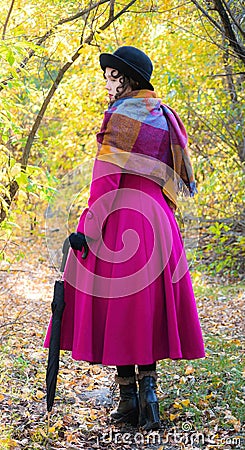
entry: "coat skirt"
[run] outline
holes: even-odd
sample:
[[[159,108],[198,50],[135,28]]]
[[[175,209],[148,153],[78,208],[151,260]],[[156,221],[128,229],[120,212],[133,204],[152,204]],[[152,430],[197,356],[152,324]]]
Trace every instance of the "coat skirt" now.
[[[71,351],[74,359],[109,365],[149,364],[165,358],[178,359],[193,359],[205,357],[202,335],[193,290],[182,239],[174,214],[163,196],[161,185],[146,177],[117,170],[108,175],[103,175],[99,178],[94,176],[92,181],[89,205],[81,216],[77,230],[90,237],[89,244],[89,253],[86,259],[82,259],[80,251],[70,250],[64,274],[65,286],[65,308],[62,321],[61,338],[61,349]],[[103,171],[110,163],[96,162],[93,174]],[[49,347],[51,320],[45,338],[44,346]]]

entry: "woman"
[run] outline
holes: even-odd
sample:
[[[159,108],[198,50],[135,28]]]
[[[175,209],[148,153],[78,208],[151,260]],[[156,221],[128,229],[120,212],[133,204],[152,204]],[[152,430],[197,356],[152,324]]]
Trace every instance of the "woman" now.
[[[192,359],[204,357],[204,348],[190,276],[188,269],[181,236],[174,215],[178,190],[187,191],[192,196],[196,191],[192,170],[186,147],[187,137],[182,123],[176,113],[158,99],[150,82],[153,67],[151,61],[145,53],[134,47],[123,46],[111,54],[100,54],[100,60],[110,101],[109,107],[105,114],[101,129],[97,136],[98,150],[94,166],[88,206],[81,215],[76,233],[72,233],[69,238],[72,249],[65,269],[65,299],[66,305],[62,325],[61,348],[71,350],[74,359],[117,366],[116,380],[120,389],[119,407],[110,414],[114,421],[138,424],[147,430],[160,428],[158,399],[156,393],[156,361],[166,358],[179,359]],[[49,346],[50,327],[44,345]]]

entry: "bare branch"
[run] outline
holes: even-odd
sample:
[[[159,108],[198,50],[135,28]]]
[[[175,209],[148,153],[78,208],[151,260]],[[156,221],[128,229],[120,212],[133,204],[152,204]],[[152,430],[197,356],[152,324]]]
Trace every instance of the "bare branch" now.
[[[191,0],[195,5],[204,15],[214,26],[216,28],[223,34],[223,30],[222,29],[218,23],[218,22],[213,19],[204,8],[200,5],[198,1],[194,0]]]
[[[200,4],[197,0],[191,0],[192,2],[204,15],[221,34],[223,36],[225,36],[235,53],[239,58],[245,65],[245,50],[241,47],[236,38],[235,34],[233,30],[227,13],[220,0],[214,0],[215,9],[216,9],[220,17],[221,21],[223,25],[223,29],[219,24]]]
[[[184,6],[188,5],[188,4],[192,3],[192,0],[189,0],[168,9],[164,10],[155,9],[151,7],[150,9],[131,10],[131,13],[137,14],[141,14],[154,13],[158,15],[159,14],[165,14],[165,13],[173,11],[179,9]]]
[[[57,24],[57,25],[61,25],[68,22],[75,20],[85,15],[86,15],[94,9],[98,8],[101,5],[105,3],[107,3],[111,0],[101,0],[91,5],[87,8],[80,12],[74,15],[64,19],[61,19]]]
[[[175,26],[178,29],[185,31],[186,33],[190,33],[192,36],[196,36],[200,41],[204,41],[212,44],[223,50],[227,50],[223,45],[216,42],[208,35],[209,39],[192,31],[186,27],[184,27],[175,22],[171,20],[167,19],[166,22],[171,24]],[[233,53],[230,54],[233,55]]]
[[[84,36],[88,20],[89,16],[89,14],[86,14],[85,17],[84,24],[80,40],[80,45],[82,45],[83,44]]]
[[[6,39],[5,38],[5,36],[8,24],[13,8],[15,1],[16,0],[12,0],[11,3],[6,19],[4,24],[2,36],[2,40]]]
[[[109,18],[107,22],[103,25],[100,28],[101,31],[105,30],[110,24],[116,20],[123,14],[128,11],[128,10],[136,1],[137,0],[132,0],[129,4],[124,7],[116,16]]]
[[[212,78],[219,77],[226,77],[228,76],[227,73],[223,73],[225,74],[216,74],[208,75],[206,76]],[[234,76],[239,75],[237,76],[241,75],[245,75],[245,72],[232,72],[231,75]]]
[[[207,35],[210,40],[210,42],[219,48],[224,51],[227,51],[223,44],[222,45],[216,41],[218,40],[214,38],[213,38],[209,32],[203,19],[203,15],[202,15],[200,10],[198,10],[199,19]]]
[[[236,152],[238,147],[238,143],[235,141],[233,136],[229,129],[226,130],[230,136],[230,139],[225,138],[222,132],[217,132],[217,127],[216,129],[215,123],[213,123],[203,118],[202,115],[197,112],[196,109],[189,104],[188,107],[192,112],[204,126],[206,129],[210,131],[212,137],[216,136],[219,140],[220,141],[224,143],[228,146],[235,152]],[[219,122],[226,128],[226,124],[221,116],[219,114],[218,118]],[[228,153],[224,151],[223,149],[223,153]]]
[[[115,0],[110,0],[110,10],[109,17],[111,20],[114,16],[114,12]]]
[[[245,64],[245,49],[241,47],[232,28],[231,23],[229,19],[229,17],[223,5],[221,0],[214,0],[214,3],[217,10],[220,16],[225,32],[225,36],[228,40],[231,46],[234,50],[243,63]]]
[[[223,0],[223,2],[227,11],[229,14],[233,22],[238,29],[242,35],[244,37],[245,37],[245,33],[243,29],[242,29],[240,25],[237,21],[232,12],[229,6],[225,0]]]

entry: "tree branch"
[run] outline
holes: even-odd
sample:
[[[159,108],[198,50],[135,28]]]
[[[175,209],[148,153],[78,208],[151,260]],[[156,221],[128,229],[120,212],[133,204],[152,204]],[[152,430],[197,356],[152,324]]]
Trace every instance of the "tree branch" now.
[[[64,19],[61,19],[57,24],[57,26],[77,19],[85,15],[86,15],[94,9],[105,3],[107,3],[111,0],[101,0],[91,5],[87,8],[80,12],[74,15]]]
[[[114,12],[115,0],[110,0],[110,10],[109,17],[110,19],[114,17]]]
[[[204,8],[200,5],[198,1],[195,0],[191,0],[194,4],[204,15],[214,26],[216,28],[219,30],[221,34],[223,34],[223,30],[222,29],[218,23],[218,22],[213,19]]]
[[[23,152],[21,162],[21,167],[22,171],[26,170],[31,148],[33,144],[36,133],[40,125],[47,108],[65,73],[80,56],[80,51],[83,45],[80,45],[76,52],[72,56],[71,60],[64,64],[59,71],[54,82],[49,91],[41,107],[30,132],[25,146]],[[93,37],[93,33],[86,39],[85,43],[91,43]]]
[[[4,24],[2,36],[2,40],[6,39],[5,38],[6,31],[8,24],[13,8],[15,1],[16,0],[12,0],[7,16]]]
[[[129,4],[124,7],[117,15],[110,18],[110,16],[107,22],[103,25],[100,28],[101,31],[105,30],[108,26],[116,20],[129,9],[129,7],[133,5],[136,1],[137,0],[132,0]]]
[[[151,7],[148,9],[142,9],[142,8],[139,10],[131,10],[131,13],[138,14],[144,14],[153,13],[158,15],[159,14],[163,14],[179,9],[188,4],[191,3],[191,0],[188,0],[184,2],[179,4],[176,6],[169,8],[165,10],[158,10],[157,8]],[[160,8],[162,6],[161,4]]]
[[[221,34],[223,36],[227,39],[230,45],[235,52],[239,59],[245,64],[245,51],[240,45],[237,40],[234,32],[231,25],[228,14],[222,4],[221,0],[214,0],[215,9],[216,9],[219,15],[222,22],[224,28],[222,28],[216,20],[201,6],[199,2],[195,0],[191,0],[192,2],[204,15]]]
[[[226,48],[222,45],[216,42],[212,39],[211,39],[208,34],[209,39],[201,35],[196,34],[195,32],[191,31],[186,27],[184,27],[171,20],[167,19],[166,21],[171,24],[175,26],[177,28],[186,32],[187,33],[189,33],[193,36],[195,36],[202,41],[204,41],[212,44],[223,50],[226,50]],[[233,53],[232,54],[233,56]]]
[[[242,29],[240,25],[237,21],[232,12],[229,6],[225,0],[223,0],[223,4],[224,4],[226,9],[230,16],[233,22],[238,29],[242,35],[244,37],[245,37],[245,33],[243,29]]]
[[[228,76],[227,73],[222,74],[221,72],[221,74],[216,74],[208,75],[206,76],[210,78],[221,77],[226,77]],[[239,75],[237,76],[241,75],[245,75],[245,72],[232,72],[231,75],[234,76]]]
[[[225,35],[229,42],[231,46],[234,50],[243,63],[245,64],[245,49],[242,48],[239,43],[232,28],[231,23],[229,19],[229,17],[223,5],[221,0],[214,0],[214,3],[217,10],[219,14],[225,31]]]

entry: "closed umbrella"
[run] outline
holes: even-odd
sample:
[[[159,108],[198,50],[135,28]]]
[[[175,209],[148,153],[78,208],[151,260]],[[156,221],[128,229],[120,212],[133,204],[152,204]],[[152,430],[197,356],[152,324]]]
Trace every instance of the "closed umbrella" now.
[[[47,404],[47,409],[50,414],[53,406],[56,388],[58,371],[59,371],[59,363],[60,343],[61,325],[63,312],[65,307],[64,296],[64,280],[55,280],[53,300],[51,305],[52,311],[52,323],[50,340],[49,347],[49,351],[47,368],[46,375]],[[63,257],[61,267],[61,271],[64,271],[65,264],[67,257],[69,249],[69,239],[67,238],[64,243],[62,251],[63,253]]]

